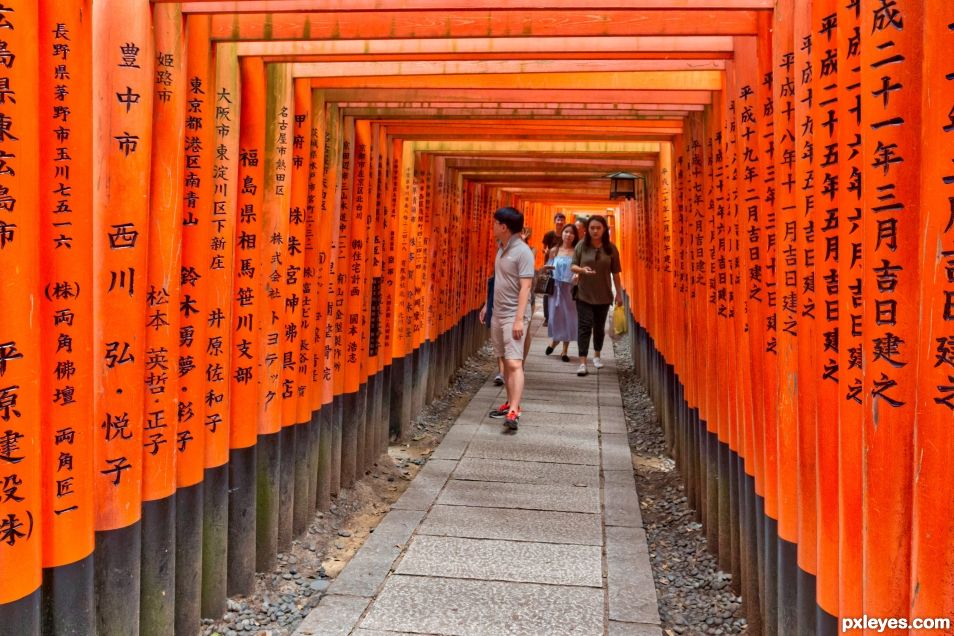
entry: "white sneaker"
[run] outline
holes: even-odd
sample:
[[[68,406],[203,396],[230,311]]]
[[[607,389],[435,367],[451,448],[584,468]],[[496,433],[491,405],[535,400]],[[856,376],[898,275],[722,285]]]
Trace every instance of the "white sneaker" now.
[[[594,358],[593,359],[593,364],[596,369],[600,369],[604,367],[600,357],[596,357]]]
[[[581,364],[578,369],[577,374],[579,376],[585,376],[589,373],[585,364]]]

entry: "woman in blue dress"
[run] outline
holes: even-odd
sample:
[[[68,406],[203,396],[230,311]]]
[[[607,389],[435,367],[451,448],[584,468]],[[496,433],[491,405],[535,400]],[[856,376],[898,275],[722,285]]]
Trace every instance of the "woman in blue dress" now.
[[[552,342],[545,350],[548,356],[555,350],[558,344],[562,342],[562,360],[567,363],[570,359],[568,353],[569,343],[576,340],[578,331],[577,309],[572,293],[574,275],[571,271],[574,249],[579,239],[575,225],[567,224],[561,233],[562,243],[558,246],[551,249],[548,255],[548,266],[554,270],[554,292],[549,297],[549,315],[548,334]]]

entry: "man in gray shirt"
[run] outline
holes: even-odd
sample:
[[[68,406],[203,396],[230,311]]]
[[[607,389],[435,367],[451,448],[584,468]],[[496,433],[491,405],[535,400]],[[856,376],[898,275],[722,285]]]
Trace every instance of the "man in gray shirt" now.
[[[503,359],[507,401],[489,414],[493,418],[504,418],[507,426],[514,430],[519,426],[520,402],[524,386],[523,360],[524,356],[524,340],[527,336],[531,315],[530,303],[532,282],[534,275],[534,259],[532,251],[520,236],[524,220],[522,213],[511,207],[503,207],[494,212],[493,234],[500,245],[495,262],[494,304],[491,322],[491,338],[497,356]],[[486,303],[480,314],[480,320],[485,320]]]

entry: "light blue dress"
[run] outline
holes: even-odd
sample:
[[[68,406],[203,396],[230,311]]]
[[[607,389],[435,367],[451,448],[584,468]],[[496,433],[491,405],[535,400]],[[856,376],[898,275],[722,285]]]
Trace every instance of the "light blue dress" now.
[[[570,269],[573,257],[572,255],[562,255],[554,258],[551,263],[554,267],[554,293],[549,296],[549,313],[548,334],[551,341],[564,342],[576,341],[578,332],[578,321],[576,304],[572,297],[572,280],[573,274]]]

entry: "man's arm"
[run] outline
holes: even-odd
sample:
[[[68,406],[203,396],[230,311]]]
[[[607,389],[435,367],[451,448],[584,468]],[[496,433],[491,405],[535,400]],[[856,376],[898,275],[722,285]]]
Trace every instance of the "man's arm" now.
[[[518,304],[513,326],[513,331],[512,335],[515,340],[519,340],[523,337],[524,331],[524,312],[529,302],[530,294],[531,290],[532,278],[520,278],[520,290],[518,296]]]

